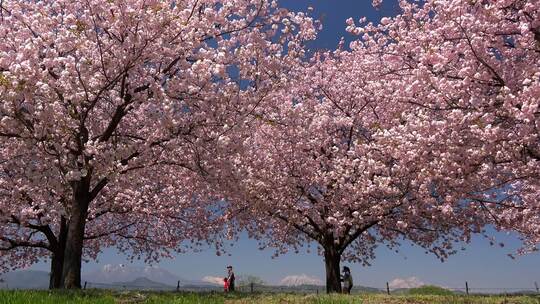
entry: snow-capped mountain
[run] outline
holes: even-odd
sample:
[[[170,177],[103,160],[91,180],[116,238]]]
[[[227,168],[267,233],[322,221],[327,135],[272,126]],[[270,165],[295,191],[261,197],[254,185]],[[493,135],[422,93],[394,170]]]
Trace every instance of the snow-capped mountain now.
[[[113,264],[106,264],[99,269],[85,274],[83,274],[83,280],[91,282],[107,284],[118,282],[126,282],[134,280],[138,278],[146,278],[152,281],[173,286],[175,286],[179,280],[183,284],[189,283],[187,281],[172,273],[162,268],[154,266],[136,267],[123,264],[111,265]]]
[[[285,286],[291,286],[310,285],[322,285],[322,281],[318,278],[316,277],[312,277],[305,274],[300,274],[302,275],[290,275],[285,277],[280,281],[280,285]]]

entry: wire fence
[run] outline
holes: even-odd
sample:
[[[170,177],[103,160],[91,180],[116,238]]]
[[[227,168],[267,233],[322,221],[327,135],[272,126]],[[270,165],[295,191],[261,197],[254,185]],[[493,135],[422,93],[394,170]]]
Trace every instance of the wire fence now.
[[[448,286],[440,287],[441,289],[451,291],[455,293],[460,294],[459,293],[468,295],[471,294],[488,294],[523,295],[527,294],[530,295],[540,295],[540,291],[539,286],[537,282],[533,282],[530,286],[520,287],[478,287],[472,286],[469,282],[465,281],[463,286],[459,287],[453,286]],[[392,288],[388,282],[386,284],[386,293],[390,295],[390,294],[395,293],[399,293],[403,291],[409,291],[415,288]]]
[[[167,291],[171,292],[174,291],[181,292],[179,291],[190,292],[207,292],[220,291],[223,289],[218,286],[208,285],[181,285],[178,281],[176,286],[154,282],[150,284],[137,284],[133,282],[127,283],[102,283],[85,281],[83,284],[83,289],[100,289],[123,290],[153,291]]]
[[[367,293],[385,293],[389,295],[394,295],[407,294],[413,292],[431,292],[435,293],[442,292],[450,292],[454,294],[469,295],[498,295],[513,296],[526,295],[535,296],[540,299],[540,290],[538,282],[533,282],[530,286],[516,287],[489,287],[483,286],[477,287],[468,282],[464,282],[463,286],[443,286],[433,290],[420,290],[416,288],[397,288],[388,283],[383,288],[379,287],[355,286],[350,292],[354,294]],[[216,285],[201,285],[178,282],[168,284],[147,280],[149,281],[118,283],[107,283],[87,281],[83,282],[83,289],[102,289],[126,291],[144,291],[167,292],[199,292],[203,293],[214,292],[223,292],[223,287]],[[241,284],[236,286],[236,291],[244,293],[285,293],[308,294],[321,294],[327,292],[324,286],[311,285],[289,286],[281,286],[250,283],[252,284]],[[7,282],[0,282],[0,289],[11,289]],[[26,289],[18,287],[14,289]]]
[[[100,289],[123,290],[153,291],[174,292],[223,292],[223,288],[216,285],[199,285],[183,284],[178,280],[175,285],[153,282],[146,282],[138,284],[133,282],[127,283],[103,283],[86,281],[82,284],[84,289]],[[445,286],[439,288],[439,291],[448,291],[455,294],[472,295],[504,295],[508,296],[517,295],[533,295],[540,296],[540,291],[538,283],[534,282],[531,286],[517,287],[475,287],[470,285],[469,282],[464,282],[465,284],[461,287],[455,286],[451,287]],[[310,285],[290,286],[280,286],[250,283],[236,286],[236,291],[246,293],[290,293],[313,294],[326,293],[325,286]],[[389,295],[406,294],[417,288],[399,288],[391,287],[391,284],[387,282],[385,288],[360,286],[352,289],[351,293],[385,293]]]

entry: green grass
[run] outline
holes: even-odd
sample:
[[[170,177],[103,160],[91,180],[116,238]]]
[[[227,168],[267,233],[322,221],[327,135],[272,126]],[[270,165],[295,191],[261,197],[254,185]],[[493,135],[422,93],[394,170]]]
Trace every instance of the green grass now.
[[[101,293],[70,291],[59,292],[37,291],[0,291],[0,304],[54,304],[58,303],[94,304],[113,304],[118,303],[114,295],[110,293]]]
[[[239,293],[225,295],[221,293],[199,293],[141,292],[131,291],[127,292],[98,290],[87,290],[83,291],[0,291],[0,304],[95,304],[202,304],[327,304],[410,304],[414,303],[433,304],[540,304],[540,297],[528,296],[513,297],[493,296],[434,295],[419,294],[413,295],[402,295],[388,296],[380,294],[342,295],[316,295],[280,294],[253,294]]]

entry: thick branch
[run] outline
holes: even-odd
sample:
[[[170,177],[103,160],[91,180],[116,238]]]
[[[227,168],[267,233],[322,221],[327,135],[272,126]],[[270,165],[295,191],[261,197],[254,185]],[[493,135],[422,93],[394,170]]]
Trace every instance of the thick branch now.
[[[136,224],[135,223],[135,222],[128,224],[116,229],[98,234],[92,235],[84,236],[84,240],[91,240],[106,236],[114,234],[126,229]]]
[[[7,251],[20,247],[40,248],[44,249],[51,250],[51,248],[47,243],[40,241],[36,242],[17,240],[12,239],[2,236],[0,236],[0,241],[3,241],[9,243],[9,246],[5,247],[0,247],[0,251]]]
[[[124,98],[124,102],[116,108],[115,112],[103,134],[99,138],[99,142],[104,142],[108,141],[113,134],[122,119],[127,113],[127,108],[133,101],[133,96],[130,94],[125,94]],[[134,93],[139,93],[144,91],[148,89],[149,85],[148,84],[139,87],[134,90]]]

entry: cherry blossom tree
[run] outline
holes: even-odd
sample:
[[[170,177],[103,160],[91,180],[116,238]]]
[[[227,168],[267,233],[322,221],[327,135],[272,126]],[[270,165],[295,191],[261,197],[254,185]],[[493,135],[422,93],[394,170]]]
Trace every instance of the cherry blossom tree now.
[[[279,253],[315,240],[325,258],[327,292],[340,292],[339,267],[341,259],[369,264],[379,243],[395,249],[403,239],[420,246],[443,260],[456,251],[455,244],[468,243],[473,233],[480,233],[490,237],[485,227],[491,225],[500,230],[517,231],[523,239],[526,250],[535,250],[540,234],[538,139],[539,115],[539,4],[532,1],[426,1],[421,4],[401,0],[402,13],[394,18],[383,18],[379,25],[368,24],[357,27],[351,19],[347,30],[362,37],[351,44],[351,50],[325,54],[291,73],[291,83],[283,90],[274,92],[275,101],[254,114],[250,132],[238,133],[244,146],[231,156],[231,183],[226,187],[231,193],[231,215],[265,246],[276,246]]]
[[[165,223],[196,218],[199,225],[208,225],[206,211],[213,195],[204,182],[211,166],[213,141],[220,140],[262,102],[273,87],[283,79],[281,69],[302,54],[301,41],[315,36],[312,20],[303,14],[294,14],[278,8],[275,1],[254,0],[126,1],[62,1],[5,1],[0,4],[0,97],[0,172],[2,247],[25,248],[31,250],[1,251],[14,266],[26,265],[51,248],[55,241],[64,243],[61,285],[65,288],[79,288],[82,257],[88,247],[90,256],[102,245],[120,244],[120,248],[143,248],[154,237],[160,237],[156,242],[173,248],[180,238],[209,238],[207,229],[179,232]]]
[[[403,237],[444,259],[453,251],[452,242],[469,241],[471,233],[479,233],[486,220],[475,206],[464,206],[450,209],[439,203],[434,195],[418,177],[421,173],[421,166],[411,165],[406,157],[396,155],[386,146],[394,144],[395,140],[387,140],[381,130],[399,125],[400,106],[377,100],[378,81],[370,83],[371,65],[363,66],[346,60],[347,54],[338,52],[339,59],[326,58],[323,62],[298,72],[297,85],[301,80],[303,85],[290,87],[275,97],[282,101],[258,113],[249,132],[242,137],[245,147],[236,154],[231,162],[234,174],[226,188],[231,192],[231,217],[235,216],[240,227],[244,227],[265,246],[277,247],[280,253],[291,247],[296,250],[305,243],[316,242],[325,261],[327,292],[340,292],[340,264],[342,260],[358,262],[368,265],[378,244],[385,244],[391,248],[397,247]],[[346,82],[353,74],[355,82]]]
[[[517,231],[521,234],[525,243],[520,253],[536,250],[540,239],[540,206],[538,202],[540,186],[540,140],[539,136],[540,118],[539,102],[540,92],[540,4],[536,1],[427,1],[422,5],[401,0],[402,14],[392,18],[383,18],[380,25],[366,24],[357,27],[351,19],[348,30],[363,37],[351,45],[353,52],[376,54],[380,61],[385,85],[384,98],[415,106],[400,118],[405,122],[399,127],[389,131],[389,138],[397,138],[413,157],[410,162],[424,162],[424,174],[435,180],[434,186],[438,194],[450,205],[462,200],[471,201],[479,205],[498,229]]]

